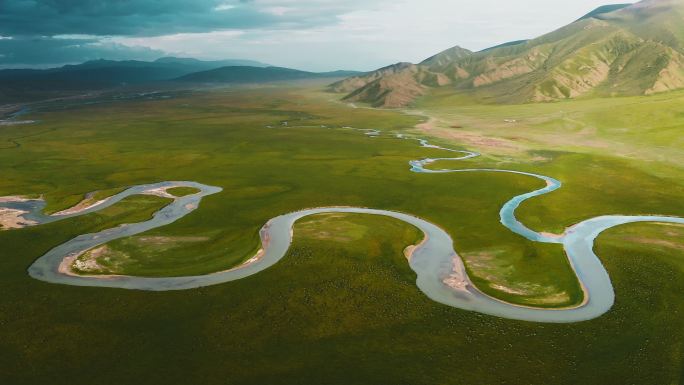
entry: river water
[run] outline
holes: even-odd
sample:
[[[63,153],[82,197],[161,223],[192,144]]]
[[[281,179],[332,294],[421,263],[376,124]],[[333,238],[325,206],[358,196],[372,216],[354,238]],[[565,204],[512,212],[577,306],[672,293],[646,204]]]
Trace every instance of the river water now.
[[[614,303],[614,291],[608,274],[593,250],[594,241],[600,233],[612,227],[635,222],[663,222],[684,224],[684,218],[661,216],[605,216],[589,219],[567,229],[564,234],[556,236],[542,234],[529,229],[516,218],[515,211],[524,200],[553,192],[562,186],[561,182],[551,177],[518,171],[494,169],[449,169],[431,170],[427,166],[439,160],[462,160],[477,157],[477,153],[445,148],[429,144],[426,140],[416,139],[424,147],[440,149],[461,155],[456,157],[414,160],[410,162],[411,171],[424,174],[438,174],[472,172],[514,173],[540,179],[546,186],[537,190],[514,197],[500,209],[500,222],[511,231],[534,242],[554,243],[562,245],[584,291],[585,301],[580,306],[564,309],[546,309],[526,307],[508,303],[488,296],[477,289],[468,278],[463,262],[454,249],[452,237],[438,226],[410,214],[365,208],[339,207],[314,208],[282,215],[271,219],[261,230],[263,255],[231,270],[198,276],[172,277],[94,276],[79,276],[60,272],[60,265],[64,259],[119,238],[127,237],[170,224],[195,210],[204,197],[221,192],[222,188],[189,181],[165,182],[135,186],[115,195],[98,205],[74,214],[57,216],[41,214],[46,202],[40,200],[0,203],[0,207],[22,210],[28,212],[22,217],[37,224],[48,223],[101,210],[114,204],[129,196],[140,194],[159,188],[192,187],[199,189],[198,193],[178,198],[160,210],[149,221],[123,225],[92,234],[84,234],[54,248],[36,260],[27,270],[31,277],[51,283],[154,291],[183,290],[224,283],[248,277],[269,268],[285,256],[292,241],[292,230],[296,221],[307,216],[325,213],[346,213],[379,215],[399,219],[420,229],[426,236],[426,240],[414,250],[409,263],[417,275],[417,286],[427,296],[436,302],[462,309],[506,318],[529,321],[565,323],[593,319],[607,312]]]

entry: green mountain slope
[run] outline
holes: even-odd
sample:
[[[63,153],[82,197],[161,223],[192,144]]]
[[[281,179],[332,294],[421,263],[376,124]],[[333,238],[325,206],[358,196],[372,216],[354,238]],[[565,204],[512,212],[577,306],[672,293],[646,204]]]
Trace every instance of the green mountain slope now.
[[[633,4],[629,3],[626,3],[624,4],[617,4],[607,5],[601,6],[590,12],[578,20],[581,20],[591,18],[596,18],[600,19],[602,14],[610,13],[629,6]]]
[[[381,69],[366,76],[348,80],[332,85],[331,90],[348,93],[346,100],[370,103],[375,106],[396,107],[406,106],[435,87],[447,88],[456,93],[466,94],[482,102],[510,103],[539,102],[591,96],[642,95],[668,91],[684,87],[684,0],[647,0],[634,4],[622,4],[600,7],[573,23],[535,39],[509,43],[474,53],[458,47],[451,48],[418,64],[402,63],[392,71]]]
[[[408,104],[417,97],[425,94],[430,86],[442,86],[450,83],[449,78],[443,74],[434,73],[428,70],[423,66],[419,66],[409,63],[398,63],[364,75],[352,77],[330,85],[330,91],[350,93],[345,99],[352,102],[357,101],[366,102],[378,107],[398,107]]]

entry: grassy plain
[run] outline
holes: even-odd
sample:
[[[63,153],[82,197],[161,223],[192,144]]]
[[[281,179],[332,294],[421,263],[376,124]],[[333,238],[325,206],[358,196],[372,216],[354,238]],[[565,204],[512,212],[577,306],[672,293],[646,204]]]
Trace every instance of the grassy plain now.
[[[140,195],[126,197],[116,204],[92,214],[96,219],[93,223],[102,222],[96,227],[92,228],[91,232],[95,232],[110,228],[114,222],[116,224],[137,223],[150,219],[156,211],[171,202],[171,199],[156,196]],[[98,270],[80,268],[77,266],[72,266],[72,271],[76,273],[90,274],[107,273],[118,273],[115,269],[120,263],[117,259],[97,259],[98,265]],[[92,257],[87,252],[78,257],[78,261],[84,261]]]
[[[50,198],[47,202],[44,212],[47,214],[53,214],[59,211],[71,208],[79,204],[85,206],[93,204],[99,201],[114,195],[124,190],[126,187],[120,187],[103,190],[101,190],[85,193],[87,194],[75,194],[58,197]]]
[[[168,193],[177,197],[181,197],[198,193],[201,190],[191,187],[175,187],[166,190]]]
[[[237,282],[190,291],[157,293],[50,285],[27,277],[26,267],[42,253],[74,236],[128,220],[99,213],[34,228],[0,233],[0,286],[4,295],[0,303],[0,376],[4,383],[133,383],[470,383],[681,383],[684,331],[677,313],[682,313],[681,227],[654,225],[623,226],[599,238],[597,250],[613,279],[618,299],[614,309],[597,320],[569,325],[547,325],[503,320],[434,304],[415,287],[415,278],[401,251],[416,240],[416,230],[390,219],[351,215],[311,217],[296,225],[294,245],[283,261],[269,270]],[[87,192],[166,180],[192,180],[225,188],[222,193],[205,198],[197,211],[173,224],[117,243],[128,256],[120,271],[147,276],[201,274],[229,268],[252,256],[258,246],[258,230],[270,217],[307,207],[337,205],[364,206],[408,212],[438,224],[451,233],[474,281],[489,294],[518,303],[554,307],[581,301],[576,281],[559,247],[535,245],[512,234],[498,223],[498,209],[513,196],[542,186],[537,179],[501,174],[418,175],[408,172],[408,160],[444,153],[390,137],[370,138],[356,131],[334,128],[348,126],[408,133],[424,118],[387,111],[352,109],[315,92],[293,88],[203,91],[168,100],[106,104],[41,114],[39,126],[2,127],[0,139],[22,143],[0,151],[0,194],[44,194],[52,205]],[[524,144],[524,148],[487,152],[490,142],[459,141],[445,116],[428,133],[441,143],[483,150],[486,156],[447,167],[500,167],[533,171],[562,179],[564,189],[525,204],[521,209],[522,220],[538,229],[554,231],[597,214],[648,212],[684,216],[682,183],[674,181],[679,166],[638,156],[660,150],[652,138],[631,141],[652,149],[628,157],[616,151],[598,151],[571,141],[553,146],[526,137],[552,126],[551,104],[539,106],[540,127],[511,133],[501,121],[516,108],[532,115],[532,106],[504,107],[487,106],[458,118],[459,131]],[[435,101],[431,114],[447,114]],[[573,117],[588,125],[595,125],[583,115]],[[640,238],[661,241],[656,247]],[[679,146],[674,138],[665,145]]]

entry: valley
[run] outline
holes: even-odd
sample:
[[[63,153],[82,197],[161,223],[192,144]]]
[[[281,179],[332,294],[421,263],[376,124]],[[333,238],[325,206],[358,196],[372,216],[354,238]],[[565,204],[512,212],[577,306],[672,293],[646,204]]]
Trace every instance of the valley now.
[[[117,2],[39,2],[10,0],[0,3],[0,384],[345,384],[684,384],[684,180],[684,0],[651,0],[607,5],[594,0],[580,2],[418,1],[310,2],[273,1]]]
[[[122,187],[164,180],[194,180],[224,189],[203,199],[192,215],[111,246],[128,256],[110,265],[136,276],[179,276],[208,274],[237,266],[256,255],[261,227],[273,217],[308,207],[355,206],[411,213],[448,231],[474,285],[484,293],[507,302],[536,307],[563,308],[582,302],[582,292],[561,247],[534,243],[507,230],[499,221],[499,209],[512,197],[543,187],[543,183],[523,175],[491,173],[461,173],[430,176],[407,172],[414,159],[461,156],[436,148],[416,146],[417,141],[396,139],[397,135],[429,138],[441,146],[481,152],[483,156],[457,161],[434,161],[428,168],[500,168],[550,175],[564,183],[562,189],[524,202],[516,212],[518,219],[535,231],[553,233],[589,218],[609,214],[660,214],[684,217],[681,184],[670,182],[678,170],[650,159],[590,149],[579,152],[571,139],[540,154],[536,144],[506,154],[488,146],[466,145],[446,134],[476,132],[488,141],[507,140],[504,118],[528,125],[526,118],[510,113],[513,107],[458,110],[471,120],[442,113],[438,102],[428,99],[413,113],[351,107],[320,91],[320,86],[201,91],[165,99],[121,101],[51,110],[26,116],[39,124],[3,127],[3,140],[17,140],[23,146],[0,151],[0,157],[12,172],[2,181],[1,195],[43,196],[53,212],[70,208],[91,191],[117,192]],[[316,217],[295,224],[293,244],[280,262],[257,274],[235,282],[186,291],[160,293],[151,298],[141,292],[47,284],[30,278],[25,269],[46,251],[77,236],[144,220],[165,203],[150,200],[145,211],[124,201],[98,212],[40,226],[0,232],[3,245],[3,274],[9,305],[21,300],[33,314],[44,314],[21,327],[4,311],[3,322],[16,332],[2,337],[14,350],[27,341],[21,330],[55,330],[39,320],[59,316],[46,307],[40,310],[22,295],[27,285],[45,300],[69,295],[96,296],[101,304],[63,309],[73,314],[91,314],[95,305],[127,312],[130,322],[147,322],[155,315],[172,311],[164,302],[193,298],[191,307],[175,306],[175,318],[201,304],[206,309],[228,306],[243,309],[236,313],[268,315],[252,325],[321,325],[309,331],[291,332],[282,342],[300,340],[320,355],[339,353],[338,366],[328,367],[319,378],[339,378],[352,383],[354,378],[337,372],[354,360],[354,335],[367,339],[380,324],[391,325],[405,337],[392,344],[411,344],[413,353],[366,353],[371,363],[382,355],[388,366],[373,364],[374,371],[384,378],[405,377],[454,357],[451,347],[463,327],[469,329],[469,352],[456,357],[476,365],[478,355],[506,354],[489,344],[507,341],[527,360],[586,355],[589,348],[583,334],[592,339],[592,352],[610,348],[617,337],[607,331],[632,320],[658,322],[659,328],[621,328],[624,360],[643,349],[656,348],[642,364],[660,365],[684,337],[664,324],[676,326],[671,307],[679,280],[652,282],[652,274],[678,276],[680,255],[677,239],[679,226],[652,224],[619,226],[599,236],[595,249],[614,286],[616,303],[608,313],[594,320],[566,326],[523,322],[487,317],[434,303],[415,287],[416,276],[407,263],[402,250],[421,238],[414,228],[400,222],[370,216],[343,214],[317,224],[317,231],[303,231]],[[239,362],[279,351],[281,344],[255,345],[241,315],[212,325],[212,342],[200,338],[205,323],[173,323],[153,336],[181,329],[200,340],[184,342],[189,350],[201,341],[233,359],[238,367],[224,366],[231,374],[273,381],[268,372],[255,372]],[[414,342],[426,338],[426,321],[444,342],[430,345],[432,361],[416,360],[397,372],[396,364],[422,352]],[[674,376],[676,371],[626,371],[622,368],[610,376],[656,382]],[[514,370],[515,360],[496,372],[536,381],[552,378],[550,373],[524,373]],[[71,321],[76,334],[68,333],[71,343],[58,342],[59,349],[84,350],[79,321]],[[88,338],[100,339],[115,332],[104,317],[100,331],[89,331]],[[240,340],[247,350],[225,352],[215,343]],[[535,129],[517,132],[519,144],[536,143]],[[635,138],[644,153],[656,154],[668,150]],[[93,346],[92,353],[109,360],[122,355],[117,349],[103,351]],[[557,118],[550,104],[535,116],[541,122]],[[579,372],[558,362],[553,374]],[[382,130],[378,137],[344,127]],[[280,293],[265,303],[259,290]],[[147,368],[159,365],[160,356],[149,356]],[[420,113],[436,117],[430,130]],[[340,287],[345,288],[346,305],[339,303]],[[203,355],[194,358],[210,366],[212,359]],[[661,297],[663,302],[643,299],[646,294]],[[597,124],[579,114],[583,126]],[[649,235],[633,236],[638,225]],[[440,360],[434,350],[449,349]],[[681,365],[675,354],[668,365]],[[216,327],[234,331],[224,336]],[[656,100],[646,106],[661,107]],[[303,371],[291,369],[301,379]]]

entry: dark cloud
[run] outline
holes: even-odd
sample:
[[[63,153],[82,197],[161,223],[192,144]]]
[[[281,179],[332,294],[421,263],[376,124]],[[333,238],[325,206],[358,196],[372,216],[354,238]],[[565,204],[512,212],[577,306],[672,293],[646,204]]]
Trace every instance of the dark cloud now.
[[[156,36],[184,32],[204,32],[226,29],[281,28],[301,28],[332,23],[340,13],[353,9],[360,2],[354,1],[343,2],[325,0],[319,1],[308,0],[300,1],[287,0],[283,1],[193,0],[0,0],[0,35],[11,36],[51,36],[65,34],[112,35],[127,36]]]
[[[365,3],[361,0],[338,1],[334,0],[0,0],[0,67],[11,67],[17,64],[43,65],[47,64],[70,63],[98,58],[119,59],[141,59],[163,56],[162,52],[141,48],[132,48],[112,43],[110,37],[150,37],[170,35],[181,33],[198,33],[231,30],[279,29],[298,30],[333,24],[337,21],[339,15],[350,11]]]
[[[39,66],[59,65],[69,63],[76,63],[103,58],[114,60],[126,60],[130,59],[145,60],[151,60],[163,56],[163,52],[141,47],[130,47],[97,39],[67,39],[44,37],[21,37],[9,39],[0,39],[0,67]]]
[[[121,0],[0,0],[0,67],[15,67],[19,65],[41,66],[55,64],[71,63],[100,58],[111,59],[148,59],[162,56],[167,53],[144,48],[134,48],[112,42],[124,39],[144,39],[179,34],[192,34],[222,31],[298,31],[337,24],[343,14],[356,10],[375,6],[379,3],[392,0]]]

